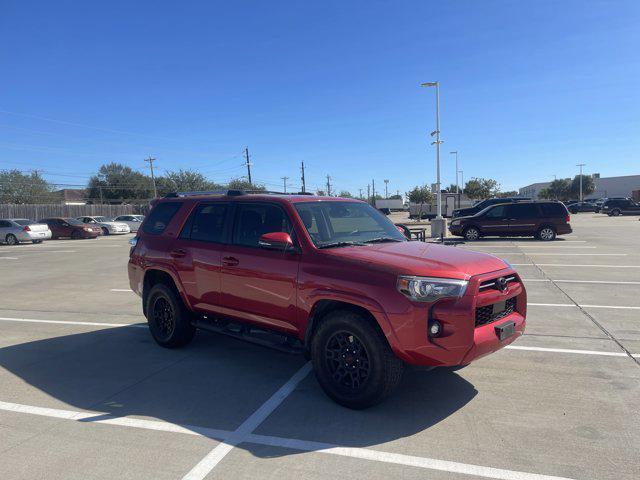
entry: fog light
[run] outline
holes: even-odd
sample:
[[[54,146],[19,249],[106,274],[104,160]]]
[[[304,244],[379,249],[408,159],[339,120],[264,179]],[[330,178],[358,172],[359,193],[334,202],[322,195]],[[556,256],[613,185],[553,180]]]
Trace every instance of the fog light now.
[[[442,330],[442,325],[437,320],[433,320],[430,324],[428,329],[429,331],[429,336],[433,337],[437,337],[441,334]]]

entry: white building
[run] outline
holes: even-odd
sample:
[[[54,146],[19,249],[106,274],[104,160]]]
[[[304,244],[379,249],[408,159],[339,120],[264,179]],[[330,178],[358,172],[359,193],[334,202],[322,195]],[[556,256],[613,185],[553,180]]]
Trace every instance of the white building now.
[[[593,177],[596,189],[593,193],[585,196],[585,198],[620,197],[632,197],[632,192],[640,189],[640,175],[635,175],[611,177],[600,177],[599,174],[593,174]],[[538,199],[541,190],[549,186],[551,182],[540,182],[528,185],[519,189],[519,196],[529,197],[533,199]]]

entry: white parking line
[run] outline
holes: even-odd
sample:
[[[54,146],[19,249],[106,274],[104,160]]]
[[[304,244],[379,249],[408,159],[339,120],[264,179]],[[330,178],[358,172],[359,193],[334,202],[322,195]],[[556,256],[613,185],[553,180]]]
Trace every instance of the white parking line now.
[[[597,284],[611,284],[634,285],[640,285],[640,281],[614,281],[592,280],[577,280],[555,279],[536,279],[522,278],[523,281],[528,282],[551,282],[551,281],[559,283],[574,283]]]
[[[37,319],[22,318],[4,317],[0,317],[0,321],[11,322],[34,323],[52,324],[73,325],[89,326],[112,327],[123,327],[146,328],[147,324],[137,323],[121,323],[119,324],[111,323],[89,322],[75,321],[49,320]]]
[[[596,249],[596,246],[574,246],[552,245],[510,245],[512,246],[504,245],[477,245],[465,244],[464,246],[472,248],[509,248],[549,248],[572,249]]]
[[[629,356],[624,352],[618,352],[596,351],[587,350],[569,349],[552,348],[538,347],[533,347],[514,345],[507,345],[505,349],[546,352],[591,355],[606,356],[625,357]]]
[[[561,307],[572,307],[591,308],[614,309],[619,309],[640,310],[640,306],[623,306],[601,305],[594,305],[578,304],[580,305],[572,304],[560,304],[538,303],[527,303],[527,306],[538,306]]]
[[[18,260],[18,257],[0,257],[0,259],[13,260]]]
[[[587,264],[560,264],[538,263],[511,263],[512,266],[535,266],[558,267],[569,267],[608,268],[640,268],[640,265],[609,265]]]
[[[246,440],[246,437],[254,431],[294,390],[299,383],[306,377],[311,370],[311,363],[307,362],[276,392],[229,436],[204,457],[194,468],[183,477],[183,480],[201,480],[205,478],[226,455],[236,446]]]
[[[110,289],[111,292],[134,292],[130,289]]]
[[[380,451],[363,448],[343,447],[338,445],[279,437],[253,434],[249,432],[243,438],[243,442],[339,456],[439,471],[469,475],[502,480],[571,480],[566,477],[552,476],[449,461]],[[96,413],[37,407],[0,401],[0,410],[80,422],[88,424],[96,423],[150,430],[199,436],[221,440],[225,445],[237,432],[233,432],[196,426],[173,424],[168,422],[121,417],[110,417],[102,413]]]
[[[486,252],[488,253],[498,255],[531,255],[554,256],[626,256],[629,254],[623,253],[618,253],[614,254],[606,253],[558,253],[536,252]]]

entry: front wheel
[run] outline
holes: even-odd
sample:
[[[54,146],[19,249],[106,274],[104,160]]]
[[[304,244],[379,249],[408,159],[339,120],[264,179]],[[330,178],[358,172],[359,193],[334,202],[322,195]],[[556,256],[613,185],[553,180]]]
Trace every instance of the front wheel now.
[[[474,241],[479,239],[480,235],[480,234],[479,230],[475,227],[468,227],[463,233],[465,240],[470,241]]]
[[[189,343],[192,339],[195,333],[195,328],[191,323],[191,316],[178,294],[175,290],[164,284],[156,284],[151,289],[148,295],[145,309],[150,331],[155,341],[160,345],[167,348],[175,348],[183,346]]]
[[[42,240],[33,240],[32,243],[34,244],[38,244],[42,243]]]
[[[556,234],[555,230],[551,227],[544,227],[539,230],[538,235],[537,235],[540,240],[545,241],[551,241],[555,239],[556,238]]]
[[[404,363],[394,355],[383,334],[362,315],[348,310],[339,310],[330,313],[324,318],[313,338],[311,346],[311,357],[316,377],[325,393],[336,402],[346,407],[354,409],[364,409],[379,403],[392,392],[401,380]]]
[[[79,240],[81,237],[81,236],[80,232],[77,231],[73,231],[71,235],[71,239],[75,240]]]
[[[619,209],[615,209],[611,211],[611,216],[619,216],[621,212]]]

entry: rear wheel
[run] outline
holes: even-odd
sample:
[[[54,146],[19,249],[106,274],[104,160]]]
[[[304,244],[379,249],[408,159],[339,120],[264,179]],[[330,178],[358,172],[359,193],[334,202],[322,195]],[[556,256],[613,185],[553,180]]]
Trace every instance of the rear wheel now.
[[[109,235],[109,231],[106,227],[102,227],[102,231],[105,236]]]
[[[556,232],[554,228],[547,226],[541,228],[538,232],[537,236],[540,240],[545,241],[551,241],[555,239],[556,237]]]
[[[175,290],[164,284],[156,284],[151,289],[147,297],[146,314],[150,331],[155,341],[160,345],[167,348],[175,348],[183,346],[189,343],[192,339],[195,333],[195,328],[191,323],[191,315],[184,305],[178,294]]]
[[[477,227],[469,227],[468,228],[464,230],[463,235],[466,241],[474,241],[479,239],[480,237],[480,233]]]
[[[42,240],[33,240],[32,242],[33,244],[37,244],[42,243]]]
[[[619,209],[615,209],[613,210],[612,210],[610,215],[613,216],[619,216],[621,212]]]
[[[382,333],[363,316],[349,310],[338,310],[328,314],[323,320],[313,338],[311,346],[311,357],[316,377],[325,393],[336,402],[348,408],[363,409],[379,403],[393,391],[400,381],[405,364],[394,355]]]
[[[8,234],[5,239],[6,243],[10,245],[16,245],[19,243],[16,236],[12,234]]]

